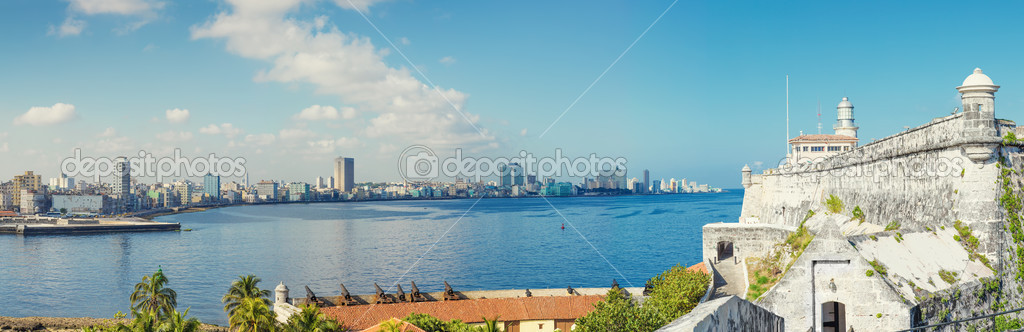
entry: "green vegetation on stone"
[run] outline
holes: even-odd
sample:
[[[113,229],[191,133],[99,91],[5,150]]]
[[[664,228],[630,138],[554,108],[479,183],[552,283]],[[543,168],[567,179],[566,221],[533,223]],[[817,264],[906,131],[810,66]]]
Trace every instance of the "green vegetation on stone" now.
[[[859,220],[858,224],[863,224],[865,221],[865,216],[863,212],[859,206],[855,206],[855,207],[852,212],[853,216],[853,219],[855,219]]]
[[[652,289],[649,297],[640,305],[617,288],[610,290],[604,300],[594,303],[595,310],[583,317],[577,318],[575,331],[582,332],[654,331],[675,319],[693,310],[705,293],[712,278],[708,274],[697,271],[691,271],[679,265],[677,265],[649,280]]]
[[[951,285],[957,282],[958,280],[958,273],[953,271],[950,271],[943,269],[938,272],[938,273],[941,279],[947,283]]]
[[[840,213],[843,209],[843,203],[839,198],[834,195],[830,194],[828,199],[826,201],[826,206],[829,212],[834,213]]]
[[[878,262],[876,258],[875,260],[869,261],[869,263],[875,271],[879,273],[881,275],[887,275],[887,271],[884,265],[879,262]]]
[[[874,271],[872,270],[866,270],[865,273],[866,276],[870,277],[874,275]]]
[[[884,231],[889,231],[898,230],[901,226],[900,222],[896,220],[892,220],[885,228]]]

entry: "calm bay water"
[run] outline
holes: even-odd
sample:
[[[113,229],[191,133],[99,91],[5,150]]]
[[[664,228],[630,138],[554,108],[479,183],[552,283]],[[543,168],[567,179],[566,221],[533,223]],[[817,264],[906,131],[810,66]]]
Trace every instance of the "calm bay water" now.
[[[302,286],[307,284],[319,295],[338,295],[341,282],[354,294],[372,294],[374,281],[383,288],[400,281],[407,292],[412,279],[424,291],[441,291],[445,279],[457,290],[587,287],[608,287],[614,277],[622,285],[642,286],[646,280],[676,264],[690,265],[700,262],[701,226],[713,222],[733,222],[739,218],[742,190],[718,194],[560,198],[549,198],[555,210],[542,198],[301,204],[230,207],[202,212],[160,217],[158,221],[179,222],[193,232],[131,233],[58,236],[0,236],[0,316],[112,317],[117,310],[128,312],[128,298],[135,283],[161,266],[178,295],[179,308],[191,307],[190,314],[210,323],[225,325],[227,320],[219,300],[235,277],[253,273],[262,278],[261,288],[272,289],[282,280],[290,287],[292,297],[306,296]]]

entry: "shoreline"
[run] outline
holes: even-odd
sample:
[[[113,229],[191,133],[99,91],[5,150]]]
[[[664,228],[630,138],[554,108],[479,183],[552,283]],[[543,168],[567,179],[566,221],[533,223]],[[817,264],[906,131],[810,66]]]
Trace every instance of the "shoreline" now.
[[[549,196],[533,195],[535,196],[511,197],[450,197],[426,198],[373,199],[351,200],[331,200],[309,201],[285,201],[275,202],[241,203],[197,206],[195,207],[164,209],[165,211],[158,210],[151,213],[141,215],[133,214],[133,217],[154,221],[155,218],[196,212],[201,212],[221,208],[241,206],[275,205],[296,204],[333,203],[379,202],[386,201],[428,201],[451,200],[486,199],[531,199],[544,198]],[[609,197],[638,196],[684,195],[703,194],[717,194],[731,192],[730,190],[723,189],[719,192],[687,193],[640,194],[614,195],[585,195],[563,196],[550,196],[554,198],[586,198]]]
[[[99,325],[106,326],[114,325],[118,323],[127,323],[128,319],[101,318],[83,317],[44,317],[40,316],[18,317],[0,316],[0,331],[42,331],[65,332],[79,332],[83,328]],[[213,332],[228,332],[229,328],[211,324],[203,323],[199,330]]]

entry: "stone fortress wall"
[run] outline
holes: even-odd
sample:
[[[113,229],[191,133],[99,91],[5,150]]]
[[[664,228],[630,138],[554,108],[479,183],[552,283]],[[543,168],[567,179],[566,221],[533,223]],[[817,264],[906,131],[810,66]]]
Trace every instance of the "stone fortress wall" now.
[[[925,124],[823,159],[808,161],[787,160],[784,165],[755,175],[745,166],[741,178],[745,191],[739,224],[728,225],[710,224],[704,227],[704,257],[713,259],[721,248],[716,244],[723,241],[738,243],[734,255],[746,257],[763,255],[779,238],[770,234],[777,229],[782,237],[807,219],[808,210],[827,214],[826,201],[833,194],[844,204],[842,214],[813,218],[815,239],[777,284],[753,303],[785,319],[785,329],[789,331],[821,330],[825,321],[824,305],[845,304],[845,325],[872,330],[896,330],[1024,306],[1021,296],[1024,277],[1024,234],[1018,245],[1007,230],[1007,219],[1015,219],[1017,215],[1002,208],[1001,198],[1005,201],[1002,180],[1009,175],[1019,198],[1024,196],[1020,189],[1024,184],[1024,142],[1002,144],[1004,135],[1021,133],[1014,122],[995,118],[995,93],[999,88],[978,68],[958,88],[963,102],[963,112],[934,119]],[[861,232],[879,232],[890,223],[898,222],[902,233],[932,233],[937,229],[952,228],[956,220],[967,226],[978,240],[977,253],[985,256],[997,274],[996,278],[972,279],[935,293],[913,298],[904,297],[896,288],[905,287],[901,278],[868,273],[873,267],[848,238],[839,227],[838,220],[850,216],[856,206],[863,212],[865,225],[854,226]],[[991,328],[995,321],[990,319],[972,326]],[[823,218],[837,220],[836,224],[819,222]],[[943,328],[955,331],[967,325]],[[955,293],[965,301],[951,300]]]
[[[776,224],[797,226],[811,207],[822,205],[833,194],[841,200],[847,213],[857,206],[864,212],[865,222],[883,227],[896,220],[907,231],[923,231],[927,228],[951,227],[956,219],[976,230],[982,246],[979,250],[991,259],[998,259],[997,248],[989,245],[994,234],[1001,231],[1002,214],[996,200],[1000,193],[996,180],[999,173],[996,150],[1001,138],[995,135],[970,135],[967,113],[958,113],[860,147],[854,150],[808,165],[783,166],[757,175],[744,173],[743,178],[746,188],[740,221],[744,223]],[[1013,122],[1001,122],[1000,133],[1013,130]],[[980,157],[976,153],[979,148],[992,150]]]

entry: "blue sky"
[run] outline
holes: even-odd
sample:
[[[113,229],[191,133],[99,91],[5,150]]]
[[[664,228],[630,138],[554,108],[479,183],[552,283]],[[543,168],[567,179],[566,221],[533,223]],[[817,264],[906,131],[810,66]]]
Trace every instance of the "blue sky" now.
[[[791,134],[816,132],[816,106],[820,99],[824,132],[830,132],[838,100],[847,95],[854,104],[862,144],[946,114],[959,105],[955,87],[977,66],[1004,88],[997,94],[997,118],[1018,119],[1024,102],[1024,68],[1020,64],[1022,26],[1016,16],[1023,5],[1012,2],[864,2],[677,2],[668,1],[472,2],[380,0],[200,1],[105,0],[39,1],[15,0],[0,2],[0,92],[0,179],[34,169],[46,178],[56,176],[59,162],[78,147],[89,156],[113,156],[145,150],[161,156],[178,147],[187,155],[245,156],[251,179],[306,181],[331,174],[331,160],[338,155],[356,158],[356,181],[398,180],[397,160],[404,147],[421,143],[445,156],[458,146],[479,156],[503,156],[526,150],[543,157],[560,147],[566,155],[626,157],[632,178],[649,168],[653,179],[686,178],[721,187],[738,187],[741,166],[776,163],[785,153],[785,76],[790,75]],[[556,123],[558,116],[650,25],[650,30]],[[382,31],[381,36],[353,6]]]

